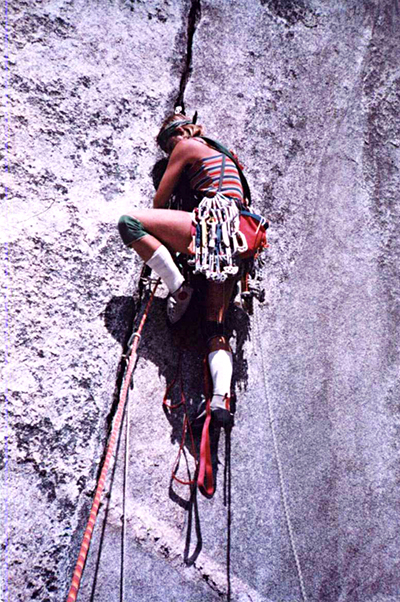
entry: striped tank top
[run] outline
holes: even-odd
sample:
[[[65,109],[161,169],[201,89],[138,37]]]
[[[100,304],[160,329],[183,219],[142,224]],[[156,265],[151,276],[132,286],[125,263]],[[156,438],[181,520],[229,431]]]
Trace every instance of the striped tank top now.
[[[188,169],[188,175],[191,189],[199,192],[208,197],[213,197],[219,192],[242,203],[243,201],[243,189],[238,171],[236,166],[232,160],[224,154],[221,153],[214,156],[204,158],[197,161]]]

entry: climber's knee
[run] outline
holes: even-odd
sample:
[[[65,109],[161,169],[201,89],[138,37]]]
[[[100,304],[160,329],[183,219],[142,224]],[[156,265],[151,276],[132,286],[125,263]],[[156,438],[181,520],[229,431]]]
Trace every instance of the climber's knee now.
[[[118,229],[121,237],[125,245],[129,246],[133,243],[143,238],[143,237],[149,233],[144,229],[143,225],[140,221],[135,218],[128,215],[123,215],[119,220],[118,225]]]

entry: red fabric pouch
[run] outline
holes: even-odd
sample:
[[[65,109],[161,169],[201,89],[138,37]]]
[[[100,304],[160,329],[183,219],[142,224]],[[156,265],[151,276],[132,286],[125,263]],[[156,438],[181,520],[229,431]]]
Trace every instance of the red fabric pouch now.
[[[244,259],[252,257],[261,252],[263,248],[268,247],[266,235],[266,231],[269,224],[262,216],[246,211],[242,211],[240,214],[240,224],[239,231],[245,238],[247,245],[247,249],[239,252],[239,256]]]

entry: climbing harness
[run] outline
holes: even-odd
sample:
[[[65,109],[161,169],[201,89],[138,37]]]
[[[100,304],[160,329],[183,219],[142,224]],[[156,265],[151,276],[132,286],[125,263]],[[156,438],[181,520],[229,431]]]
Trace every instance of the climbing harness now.
[[[305,589],[303,576],[295,542],[291,518],[289,510],[288,499],[284,477],[282,464],[280,456],[272,406],[268,393],[266,370],[262,345],[262,341],[258,307],[257,307],[254,312],[258,343],[260,351],[262,372],[265,398],[266,398],[274,450],[278,471],[281,495],[286,523],[288,530],[290,542],[296,566],[303,601],[307,602],[307,598]]]
[[[66,602],[75,602],[77,597],[84,568],[100,504],[101,498],[105,485],[106,477],[120,429],[130,385],[137,358],[137,351],[143,329],[160,280],[158,279],[155,283],[146,304],[137,329],[131,336],[127,346],[128,350],[125,356],[126,362],[126,370],[116,413],[103,465],[96,489],[94,500],[92,505],[88,522],[84,534],[77,562],[74,571],[70,588]],[[143,283],[142,278],[145,273],[143,270],[139,288],[142,289]]]

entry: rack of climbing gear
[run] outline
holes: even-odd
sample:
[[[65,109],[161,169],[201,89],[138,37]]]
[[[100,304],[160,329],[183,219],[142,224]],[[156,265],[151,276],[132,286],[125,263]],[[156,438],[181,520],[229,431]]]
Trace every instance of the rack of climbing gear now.
[[[94,499],[80,549],[67,599],[67,602],[76,602],[81,580],[99,509],[109,467],[121,426],[129,390],[137,358],[137,352],[142,332],[150,310],[160,279],[155,280],[151,279],[146,265],[142,271],[139,283],[139,295],[143,311],[138,313],[138,325],[129,339],[125,356],[126,364],[124,378],[109,440],[104,461],[96,489]]]
[[[192,240],[192,248],[195,256],[187,262],[193,267],[194,274],[204,274],[206,278],[219,282],[223,282],[230,276],[236,275],[239,269],[234,260],[235,256],[247,249],[246,239],[239,230],[240,220],[240,212],[236,205],[219,193],[212,197],[205,197],[194,211],[194,222],[195,230]]]

